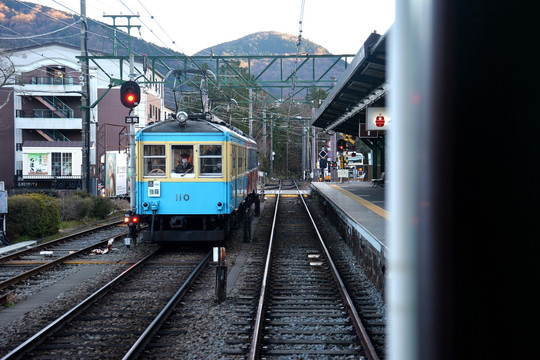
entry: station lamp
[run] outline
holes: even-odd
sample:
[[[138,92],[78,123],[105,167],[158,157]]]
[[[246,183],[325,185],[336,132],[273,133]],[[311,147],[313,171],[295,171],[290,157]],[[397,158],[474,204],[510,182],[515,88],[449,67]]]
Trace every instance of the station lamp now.
[[[129,108],[133,108],[137,106],[140,102],[140,86],[134,81],[127,81],[122,84],[120,90],[121,102],[125,107]]]

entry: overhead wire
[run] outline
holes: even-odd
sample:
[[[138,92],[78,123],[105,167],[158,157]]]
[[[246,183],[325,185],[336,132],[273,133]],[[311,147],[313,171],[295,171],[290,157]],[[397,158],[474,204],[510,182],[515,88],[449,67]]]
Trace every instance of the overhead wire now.
[[[139,3],[150,17],[150,19],[154,21],[163,32],[172,42],[175,47],[177,47],[179,52],[184,54],[185,57],[193,63],[193,66],[190,68],[196,68],[200,69],[200,66],[189,56],[184,53],[176,42],[170,37],[168,33],[161,25],[156,19],[156,17],[144,6],[140,0],[138,0]],[[236,90],[232,89],[231,91],[235,94],[235,98],[245,100],[249,100],[249,98],[243,95]],[[215,83],[210,79],[210,83],[211,82],[215,84],[217,90],[226,98],[231,98],[227,95],[219,88],[217,83]],[[126,5],[122,0],[118,0],[127,10],[134,14],[133,10]],[[155,34],[145,22],[139,19],[144,26],[148,29],[154,34]],[[160,37],[157,38],[166,45]],[[248,109],[240,108],[243,110],[248,111]],[[244,81],[249,82],[245,79],[241,79]]]
[[[23,36],[22,39],[30,39],[45,36],[53,34],[59,32],[76,25],[80,23],[80,20],[79,20],[74,23],[66,26],[62,28],[48,32],[48,33],[32,35],[33,36]],[[9,38],[0,37],[0,40],[6,40],[21,39],[19,36],[18,38],[8,37]],[[4,26],[3,26],[1,27],[8,28]]]
[[[169,35],[148,9],[140,0],[138,2],[144,10],[157,25],[159,28],[178,50],[180,53],[184,53],[179,46]],[[50,18],[57,23],[65,25],[64,29],[74,25],[80,22],[80,19],[75,23],[70,23],[49,15],[49,14],[18,0],[15,1],[25,6]],[[163,43],[164,47],[172,51],[176,51],[169,47],[162,39],[162,37],[158,36],[154,32],[146,23],[139,18],[144,27],[148,29],[158,39]],[[241,101],[249,101],[250,99],[234,89],[231,89],[232,96]],[[54,3],[67,10],[73,15],[80,16],[80,12],[73,9],[55,0],[53,0]],[[103,41],[109,40],[109,37],[100,34],[92,31],[89,28],[88,33],[94,35],[103,39]],[[240,113],[247,113],[248,109],[242,106],[239,106],[236,111]],[[133,14],[135,13],[122,0],[118,0],[125,8]],[[155,49],[161,53],[166,54],[162,48],[156,46],[150,42],[150,45]],[[190,65],[192,69],[200,66],[190,57],[186,55],[194,65]],[[227,95],[215,84],[217,89],[224,97],[229,98],[229,95]],[[21,38],[26,37],[10,29],[8,29]],[[103,28],[113,29],[113,27],[102,23]],[[239,78],[248,85],[251,85],[247,79]],[[31,41],[40,46],[41,44],[29,38],[27,40]],[[93,7],[93,3],[89,3],[90,7]],[[54,31],[55,32],[62,30],[62,28]],[[107,81],[102,78],[101,80]],[[116,67],[120,67],[117,64]]]
[[[52,16],[47,13],[40,10],[36,7],[30,5],[24,2],[18,0],[14,0],[18,3],[36,12],[40,13],[58,23],[71,26],[75,24],[80,23],[80,19],[75,22],[76,23],[71,24],[62,20]],[[37,55],[47,59],[53,62],[57,62],[57,60],[50,58],[30,49],[28,51],[32,52]],[[25,38],[25,35],[21,34],[10,28],[5,28],[8,30],[16,34],[21,39]],[[54,51],[61,56],[59,58],[64,58],[69,61],[72,61],[73,59],[65,57],[65,54],[56,50]],[[64,6],[56,1],[53,1],[58,4],[63,6],[74,14],[80,16],[80,14],[75,11]],[[26,40],[29,40],[37,45],[42,46],[43,44],[30,38]],[[102,77],[99,77],[100,73],[98,72],[97,78],[105,82],[109,80]],[[88,32],[100,37],[109,39],[105,37],[103,35],[95,33],[88,31]],[[80,36],[80,34],[76,34],[76,36]],[[120,67],[115,64],[118,68]]]

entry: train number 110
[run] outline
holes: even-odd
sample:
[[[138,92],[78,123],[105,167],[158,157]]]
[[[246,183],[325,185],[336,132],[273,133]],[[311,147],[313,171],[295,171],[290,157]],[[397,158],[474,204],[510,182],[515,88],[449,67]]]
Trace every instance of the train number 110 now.
[[[176,194],[176,201],[189,201],[190,197],[189,194]]]

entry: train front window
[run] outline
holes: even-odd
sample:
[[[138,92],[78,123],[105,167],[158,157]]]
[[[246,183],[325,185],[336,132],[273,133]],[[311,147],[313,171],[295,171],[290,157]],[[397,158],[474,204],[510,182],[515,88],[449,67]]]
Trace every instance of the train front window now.
[[[210,145],[200,145],[199,151],[200,169],[200,176],[222,176],[222,146],[220,145],[208,144]]]
[[[166,162],[165,145],[144,145],[143,150],[143,158],[144,176],[153,176],[157,177],[166,176]]]
[[[194,177],[194,170],[193,157],[194,159],[193,145],[171,145],[171,162],[172,160],[171,169],[171,177]]]

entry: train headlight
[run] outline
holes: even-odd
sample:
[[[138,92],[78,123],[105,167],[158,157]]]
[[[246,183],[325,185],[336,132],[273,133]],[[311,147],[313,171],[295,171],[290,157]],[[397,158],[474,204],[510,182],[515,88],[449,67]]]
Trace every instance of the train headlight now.
[[[183,111],[179,111],[176,115],[176,119],[181,123],[185,123],[186,122],[188,118],[188,114],[187,113]]]

